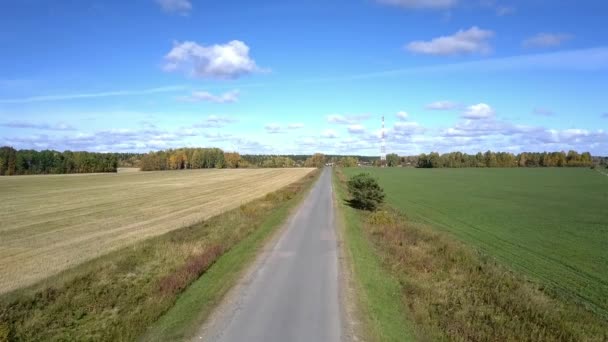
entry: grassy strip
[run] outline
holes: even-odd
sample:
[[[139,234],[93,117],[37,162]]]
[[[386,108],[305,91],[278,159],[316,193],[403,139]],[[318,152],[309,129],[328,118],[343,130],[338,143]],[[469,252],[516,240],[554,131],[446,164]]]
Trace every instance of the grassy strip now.
[[[345,187],[340,183],[344,176],[338,171],[333,178],[334,186],[338,203],[338,215],[342,215],[344,224],[342,234],[346,247],[347,259],[356,283],[355,292],[358,299],[358,308],[364,328],[358,329],[363,335],[365,341],[406,341],[413,340],[408,321],[401,304],[401,287],[397,279],[382,267],[382,261],[376,253],[373,246],[362,231],[362,218],[360,212],[344,204],[348,196]]]
[[[2,295],[0,299],[0,340],[18,341],[31,340],[55,341],[62,340],[136,340],[156,321],[174,305],[179,295],[214,264],[220,256],[231,250],[247,237],[255,233],[276,215],[276,211],[286,211],[285,207],[296,201],[299,194],[312,183],[316,175],[310,174],[305,178],[282,189],[198,224],[143,241],[132,246],[106,255],[59,274],[33,286]]]
[[[220,303],[225,295],[242,275],[247,266],[252,262],[261,248],[272,234],[287,218],[293,207],[304,197],[307,192],[300,192],[297,196],[274,211],[262,224],[258,229],[240,242],[236,246],[219,258],[215,264],[181,294],[174,306],[153,325],[145,335],[143,341],[176,341],[185,340],[193,336],[197,332],[216,306]]]
[[[537,285],[508,270],[491,259],[450,238],[447,234],[438,231],[424,224],[411,222],[404,215],[386,206],[384,210],[373,213],[359,213],[358,222],[350,224],[361,227],[350,231],[354,234],[359,234],[359,238],[372,244],[374,253],[382,262],[382,268],[395,277],[400,285],[399,294],[392,296],[402,312],[406,312],[412,323],[415,336],[418,340],[519,341],[605,341],[608,337],[608,326],[604,320],[579,306],[553,297]],[[345,193],[345,176],[339,176],[341,180],[337,186]],[[346,243],[352,243],[352,236]]]

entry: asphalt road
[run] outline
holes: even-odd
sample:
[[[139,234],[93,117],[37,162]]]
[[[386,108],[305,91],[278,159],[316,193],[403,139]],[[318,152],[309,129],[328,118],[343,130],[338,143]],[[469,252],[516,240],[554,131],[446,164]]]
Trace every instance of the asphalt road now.
[[[342,326],[339,294],[338,253],[334,223],[334,209],[332,195],[331,169],[326,168],[313,188],[287,223],[279,238],[266,249],[256,262],[250,271],[228,297],[201,331],[197,339],[205,341],[262,341],[266,342],[303,341],[340,341],[342,336]]]

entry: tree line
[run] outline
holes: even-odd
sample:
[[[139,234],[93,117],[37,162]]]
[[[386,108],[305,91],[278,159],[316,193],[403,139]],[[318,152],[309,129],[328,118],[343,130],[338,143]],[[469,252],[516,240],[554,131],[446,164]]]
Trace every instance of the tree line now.
[[[41,151],[29,150],[16,150],[10,146],[0,147],[0,175],[56,174],[74,173],[116,172],[118,166],[129,167],[139,167],[143,171],[151,171],[214,168],[275,168],[298,167],[323,167],[327,163],[343,167],[355,167],[361,165],[387,166],[391,167],[398,166],[426,168],[502,167],[586,167],[596,165],[604,166],[608,164],[608,158],[591,156],[589,152],[579,153],[575,151],[563,152],[526,152],[518,154],[488,151],[484,153],[470,154],[455,152],[440,154],[436,152],[414,156],[400,156],[394,153],[387,155],[384,163],[377,157],[345,156],[317,154],[311,155],[241,155],[237,152],[225,152],[218,148],[187,148],[171,149],[146,153],[100,153],[45,150]]]
[[[484,153],[480,152],[474,155],[458,152],[442,154],[435,152],[419,155],[415,166],[422,168],[452,168],[475,167],[582,167],[588,167],[593,165],[592,155],[588,152],[580,153],[571,150],[567,153],[563,152],[523,152],[518,154],[514,154],[506,152],[496,152],[488,151]]]
[[[307,155],[309,156],[299,155],[295,157],[284,155],[241,155],[237,152],[225,152],[218,148],[181,148],[147,153],[141,156],[139,164],[142,171],[172,170],[191,169],[218,168],[279,168],[302,167],[321,167],[325,165],[326,158],[323,154]]]
[[[0,147],[0,175],[25,175],[48,174],[81,173],[116,172],[117,168],[118,160],[117,155],[110,153],[77,152],[67,151],[62,152],[51,150],[45,150],[41,151],[31,150],[17,150],[8,146]]]

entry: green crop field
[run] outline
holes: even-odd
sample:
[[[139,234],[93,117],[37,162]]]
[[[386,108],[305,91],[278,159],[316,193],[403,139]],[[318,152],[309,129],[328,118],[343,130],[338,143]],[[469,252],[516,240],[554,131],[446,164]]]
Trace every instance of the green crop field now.
[[[344,170],[350,176],[362,172],[368,172],[377,177],[385,190],[388,203],[401,210],[412,219],[426,222],[435,227],[449,232],[463,241],[547,286],[558,294],[579,302],[603,316],[608,318],[608,178],[592,170],[579,168],[491,169],[405,169],[397,168],[375,169],[361,169],[354,168]]]

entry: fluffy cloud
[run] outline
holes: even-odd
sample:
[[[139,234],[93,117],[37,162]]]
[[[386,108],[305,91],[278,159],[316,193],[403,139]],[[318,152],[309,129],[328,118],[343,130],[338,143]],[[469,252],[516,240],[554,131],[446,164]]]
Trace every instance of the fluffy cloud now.
[[[359,123],[362,121],[369,119],[370,115],[366,114],[362,115],[348,115],[346,116],[337,114],[334,114],[327,116],[327,121],[330,123],[342,124],[346,124],[351,125]]]
[[[68,131],[75,130],[75,128],[68,124],[64,123],[51,124],[47,123],[40,123],[24,121],[13,121],[9,122],[3,123],[0,126],[11,128],[20,129],[32,129],[54,131]]]
[[[477,120],[482,119],[486,119],[494,116],[495,112],[490,106],[484,103],[480,103],[478,104],[469,106],[463,114],[462,117],[466,119]]]
[[[182,15],[187,15],[192,9],[192,3],[188,0],[155,0],[161,7],[163,11],[171,13],[176,13]]]
[[[359,124],[355,124],[353,125],[349,125],[348,128],[347,127],[349,133],[354,134],[360,134],[365,132],[365,128],[363,125]]]
[[[459,108],[460,106],[459,104],[449,101],[436,101],[425,106],[426,109],[431,110],[451,110]]]
[[[407,8],[422,9],[426,8],[429,9],[446,9],[452,7],[456,5],[458,1],[456,0],[376,0],[377,2],[382,4],[395,6]]]
[[[540,33],[527,39],[522,42],[522,45],[527,48],[541,48],[558,47],[563,43],[573,38],[573,36],[569,34],[557,33]]]
[[[393,129],[395,134],[399,135],[408,134],[418,133],[423,131],[423,127],[419,124],[415,122],[396,122]]]
[[[261,70],[249,55],[249,47],[242,41],[234,40],[224,44],[219,44],[208,46],[200,45],[192,41],[187,41],[180,43],[176,43],[170,52],[164,57],[165,61],[163,68],[167,72],[181,71],[191,76],[195,77],[221,79],[235,79]]]
[[[234,90],[217,95],[215,95],[205,91],[195,91],[189,96],[180,97],[178,98],[180,101],[193,102],[205,102],[222,103],[220,104],[229,103],[233,103],[238,102],[240,92],[238,90]]]
[[[332,129],[327,129],[323,131],[321,135],[324,139],[325,138],[333,139],[338,137],[338,135],[336,131]]]
[[[414,53],[446,56],[453,55],[458,55],[479,53],[484,54],[489,53],[491,50],[488,40],[494,36],[494,32],[489,30],[484,30],[474,26],[467,30],[461,30],[450,36],[444,36],[433,39],[429,41],[413,41],[406,46],[406,49]]]
[[[403,111],[399,111],[396,115],[398,119],[398,120],[405,121],[408,119],[409,114],[407,112]]]

